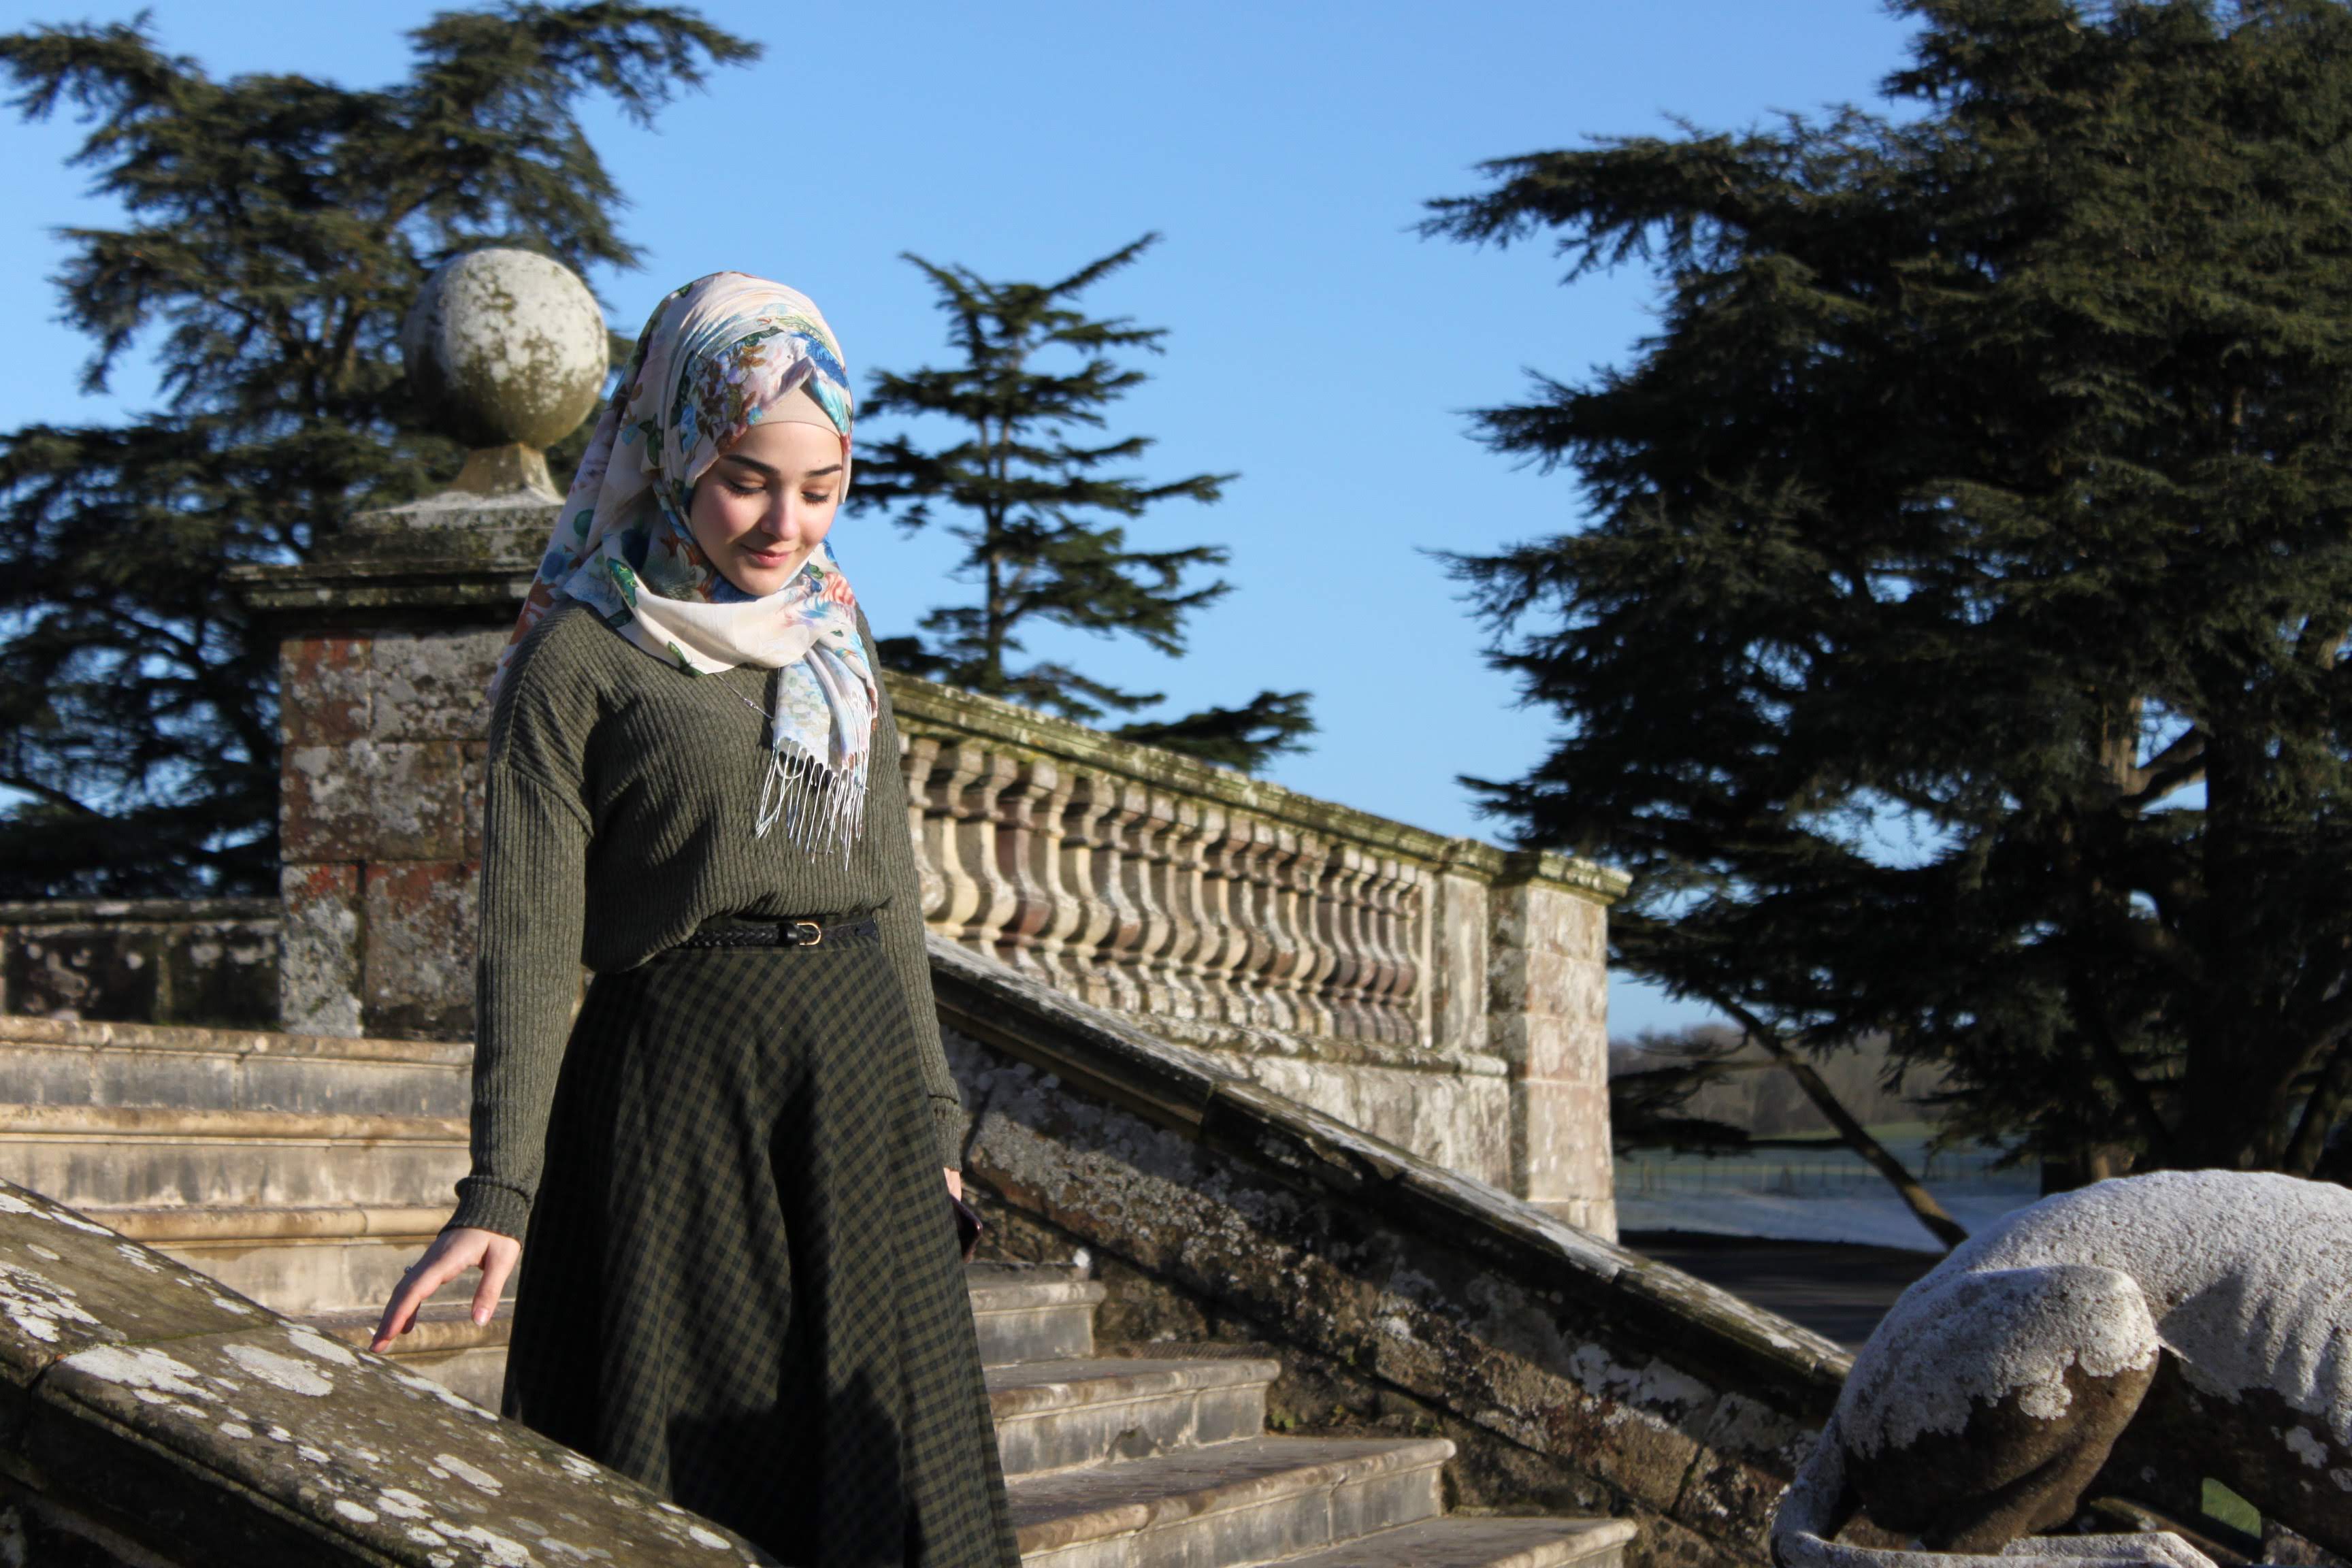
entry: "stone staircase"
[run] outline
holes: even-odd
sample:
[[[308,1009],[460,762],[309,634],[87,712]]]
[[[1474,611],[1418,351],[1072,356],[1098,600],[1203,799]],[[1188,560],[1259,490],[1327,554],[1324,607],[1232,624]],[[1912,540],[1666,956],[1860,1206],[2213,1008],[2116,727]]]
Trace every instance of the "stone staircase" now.
[[[399,1273],[437,1228],[466,1158],[467,1049],[464,1046],[101,1025],[0,1017],[0,1177],[37,1190],[349,1342],[363,1342]],[[1269,1435],[1265,1410],[1280,1362],[1153,1344],[1150,1355],[1097,1355],[1093,1318],[1105,1289],[1072,1268],[975,1267],[971,1297],[1024,1563],[1045,1568],[1208,1568],[1279,1563],[1297,1568],[1617,1568],[1634,1527],[1622,1520],[1448,1516],[1442,1479],[1454,1445],[1443,1439],[1367,1440]],[[455,1287],[425,1311],[397,1359],[477,1402],[496,1405],[508,1324],[473,1325]]]

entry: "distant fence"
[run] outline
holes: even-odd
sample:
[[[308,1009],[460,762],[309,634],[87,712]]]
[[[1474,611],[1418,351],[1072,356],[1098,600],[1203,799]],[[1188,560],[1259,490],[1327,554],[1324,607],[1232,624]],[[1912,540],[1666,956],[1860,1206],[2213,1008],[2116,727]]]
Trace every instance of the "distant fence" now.
[[[1732,1193],[1808,1197],[1885,1192],[1885,1179],[1857,1157],[1843,1152],[1821,1153],[1759,1151],[1710,1159],[1634,1154],[1615,1163],[1616,1191],[1621,1198]],[[2033,1167],[1998,1168],[2003,1157],[2000,1151],[1936,1152],[1924,1159],[1909,1158],[1904,1163],[1930,1186],[1948,1188],[2033,1188],[2038,1179]]]

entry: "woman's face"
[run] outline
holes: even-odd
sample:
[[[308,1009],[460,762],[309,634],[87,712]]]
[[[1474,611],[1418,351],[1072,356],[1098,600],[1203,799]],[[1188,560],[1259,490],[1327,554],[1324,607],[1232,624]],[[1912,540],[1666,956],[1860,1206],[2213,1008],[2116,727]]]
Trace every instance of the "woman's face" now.
[[[693,489],[688,519],[690,533],[706,556],[730,583],[750,595],[763,596],[783,587],[826,536],[840,501],[844,478],[842,444],[832,431],[797,421],[755,424],[703,473]]]

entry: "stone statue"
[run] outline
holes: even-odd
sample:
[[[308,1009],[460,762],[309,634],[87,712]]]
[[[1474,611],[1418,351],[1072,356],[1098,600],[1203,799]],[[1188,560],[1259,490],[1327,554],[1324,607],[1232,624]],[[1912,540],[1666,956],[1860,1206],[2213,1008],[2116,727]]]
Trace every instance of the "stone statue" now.
[[[2105,1183],[2043,1200],[1965,1244],[1903,1295],[1857,1357],[1830,1421],[1779,1508],[1771,1531],[1778,1568],[2011,1568],[2023,1562],[2210,1568],[2210,1561],[2175,1533],[2024,1537],[2065,1524],[2095,1481],[2185,1521],[2199,1516],[2203,1478],[2218,1479],[2285,1527],[2338,1554],[2352,1553],[2352,1190],[2273,1173],[2167,1173]],[[1881,1551],[1833,1540],[1858,1506],[1881,1528],[1916,1538],[1914,1550]]]

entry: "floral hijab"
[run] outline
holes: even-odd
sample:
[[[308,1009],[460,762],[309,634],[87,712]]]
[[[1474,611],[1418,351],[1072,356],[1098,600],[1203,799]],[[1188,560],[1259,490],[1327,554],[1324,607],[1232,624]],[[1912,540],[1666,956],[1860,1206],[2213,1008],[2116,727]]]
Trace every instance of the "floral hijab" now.
[[[814,851],[845,851],[860,827],[877,705],[877,686],[858,633],[856,596],[827,546],[820,546],[785,587],[756,598],[731,584],[695,543],[686,520],[696,481],[747,429],[769,417],[809,419],[811,400],[839,435],[847,486],[853,398],[837,343],[814,303],[791,288],[740,273],[718,272],[676,289],[656,308],[597,423],[491,686],[497,691],[521,638],[562,598],[594,606],[608,626],[652,655],[698,676],[746,664],[780,670],[769,739],[771,764],[754,829],[762,837],[781,820],[791,840]]]

